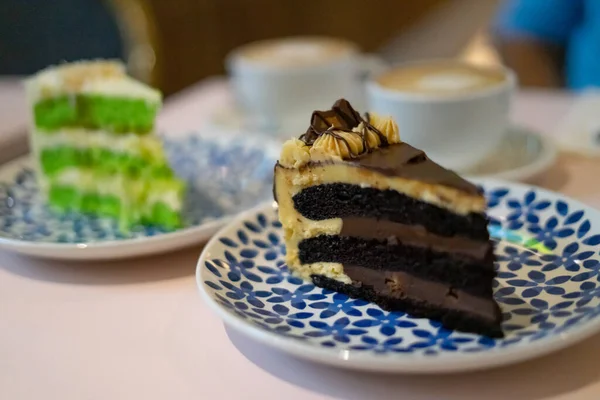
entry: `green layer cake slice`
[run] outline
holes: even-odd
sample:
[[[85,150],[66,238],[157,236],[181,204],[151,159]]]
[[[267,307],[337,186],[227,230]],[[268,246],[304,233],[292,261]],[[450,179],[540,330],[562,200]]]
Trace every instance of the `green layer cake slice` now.
[[[26,81],[27,96],[32,110],[31,148],[36,162],[38,182],[50,205],[60,211],[76,211],[117,218],[121,227],[126,230],[137,224],[156,225],[168,229],[179,228],[182,223],[181,212],[185,187],[184,182],[177,178],[169,165],[160,140],[154,133],[155,118],[163,100],[160,92],[126,75],[123,64],[113,61],[84,61],[47,68]]]

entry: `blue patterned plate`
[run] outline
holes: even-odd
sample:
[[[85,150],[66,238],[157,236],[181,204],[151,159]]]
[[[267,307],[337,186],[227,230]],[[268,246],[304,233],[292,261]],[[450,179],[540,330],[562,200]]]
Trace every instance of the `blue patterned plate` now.
[[[47,207],[39,193],[29,157],[19,159],[0,167],[0,247],[26,254],[57,259],[111,259],[152,254],[171,250],[207,240],[233,216],[240,212],[256,206],[271,196],[273,166],[278,155],[278,147],[264,141],[259,142],[248,138],[224,136],[218,137],[207,134],[199,133],[176,139],[164,139],[166,151],[170,161],[177,174],[188,182],[184,213],[185,227],[173,232],[167,232],[156,228],[139,226],[126,235],[122,233],[113,219],[97,218],[77,213],[57,214]]]
[[[529,186],[492,180],[477,180],[485,189],[489,201],[490,231],[496,243],[498,278],[494,283],[495,297],[503,311],[506,338],[499,340],[444,329],[436,322],[414,318],[400,312],[387,312],[372,304],[322,289],[289,274],[283,260],[285,251],[281,235],[281,226],[270,204],[243,214],[214,237],[207,245],[198,262],[197,281],[202,295],[212,309],[229,325],[261,342],[308,359],[349,368],[382,371],[431,373],[478,369],[516,362],[558,350],[600,331],[600,212],[557,194]]]

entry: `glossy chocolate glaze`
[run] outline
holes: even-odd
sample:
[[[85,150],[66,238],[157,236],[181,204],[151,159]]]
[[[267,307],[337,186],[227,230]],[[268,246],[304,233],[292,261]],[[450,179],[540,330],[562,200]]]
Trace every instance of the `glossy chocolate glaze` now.
[[[356,158],[344,162],[360,167],[376,171],[389,176],[399,177],[428,183],[441,185],[454,188],[463,192],[474,195],[480,195],[481,193],[478,187],[467,181],[451,170],[446,169],[429,159],[423,151],[415,148],[406,143],[402,142],[377,149],[376,151],[366,153]]]

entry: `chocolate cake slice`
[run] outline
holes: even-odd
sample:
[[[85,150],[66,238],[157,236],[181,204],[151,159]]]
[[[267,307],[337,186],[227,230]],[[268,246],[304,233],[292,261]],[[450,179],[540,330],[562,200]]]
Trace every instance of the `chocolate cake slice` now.
[[[484,197],[477,187],[428,159],[424,152],[400,141],[398,128],[394,120],[373,114],[362,117],[346,100],[338,100],[329,111],[314,111],[309,130],[298,139],[291,139],[285,143],[275,170],[274,193],[277,201],[287,249],[286,261],[292,271],[320,286],[373,302],[389,311],[403,311],[417,317],[426,317],[440,321],[446,328],[477,333],[492,337],[502,337],[500,309],[493,298],[492,283],[495,276],[493,246],[489,239]]]

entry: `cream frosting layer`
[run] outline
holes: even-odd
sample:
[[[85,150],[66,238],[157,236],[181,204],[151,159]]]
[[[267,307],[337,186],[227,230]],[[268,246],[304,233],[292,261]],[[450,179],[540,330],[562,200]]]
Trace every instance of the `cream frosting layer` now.
[[[335,129],[332,121],[331,130],[321,135],[310,145],[299,139],[293,138],[284,143],[280,156],[279,163],[288,168],[300,168],[311,162],[334,161],[348,160],[365,152],[374,150],[382,145],[382,136],[390,144],[400,143],[399,130],[393,119],[382,117],[373,113],[369,118],[369,123],[361,122],[351,130],[345,130]]]
[[[471,212],[478,213],[484,212],[486,206],[485,199],[481,196],[475,196],[454,188],[382,174],[376,171],[349,164],[323,164],[309,165],[300,169],[292,169],[276,166],[276,175],[283,175],[283,184],[289,192],[289,196],[293,196],[305,188],[322,184],[337,183],[344,183],[384,190],[394,190],[418,200],[449,210],[460,215],[465,215]]]
[[[97,193],[101,195],[111,195],[119,198],[124,204],[128,204],[132,193],[142,193],[147,182],[137,179],[132,179],[123,175],[99,176],[95,171],[76,168],[66,168],[50,180],[43,176],[40,176],[40,182],[46,191],[51,183],[60,185],[77,187],[80,191],[84,192]],[[145,193],[146,197],[146,204],[152,204],[162,202],[174,210],[180,210],[183,206],[183,202],[180,186],[172,180],[162,180],[158,179],[152,182],[153,190]]]
[[[80,128],[64,128],[56,131],[50,132],[34,130],[31,140],[34,151],[37,152],[48,148],[68,146],[83,149],[91,148],[106,149],[113,151],[146,158],[161,162],[166,160],[161,141],[158,137],[150,135],[139,135],[135,133],[128,133],[116,135],[111,133],[99,130],[91,130]]]
[[[67,94],[87,93],[107,96],[139,98],[154,102],[160,102],[162,97],[160,92],[127,76],[125,71],[125,67],[121,62],[113,60],[91,60],[63,64],[46,68],[26,80],[25,85],[28,98],[32,104],[41,99],[45,99]]]
[[[162,101],[162,96],[160,92],[144,84],[129,77],[125,77],[123,78],[114,78],[102,80],[91,80],[85,83],[82,87],[80,93],[93,95],[97,95],[109,97],[118,97],[144,99],[149,102],[158,103]]]
[[[318,274],[347,283],[351,282],[350,278],[345,275],[341,266],[337,267],[329,263],[302,264],[299,258],[298,245],[303,239],[324,234],[336,235],[341,231],[342,224],[342,220],[339,218],[322,221],[315,221],[308,219],[300,214],[295,210],[292,198],[296,190],[286,175],[278,170],[284,170],[281,166],[277,166],[275,176],[275,184],[278,206],[279,219],[282,224],[286,249],[286,263],[292,272],[300,276],[305,279],[310,279],[310,275],[314,274]]]

